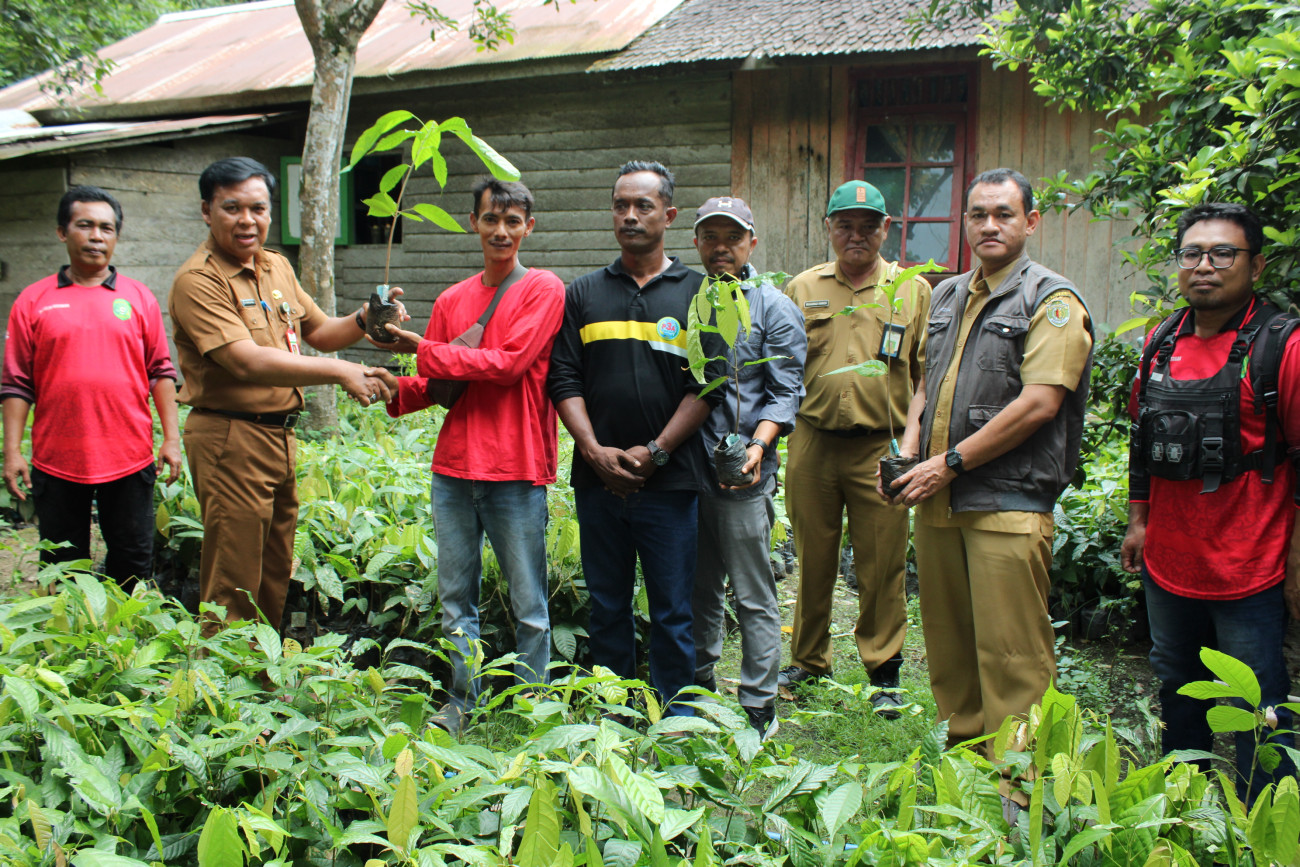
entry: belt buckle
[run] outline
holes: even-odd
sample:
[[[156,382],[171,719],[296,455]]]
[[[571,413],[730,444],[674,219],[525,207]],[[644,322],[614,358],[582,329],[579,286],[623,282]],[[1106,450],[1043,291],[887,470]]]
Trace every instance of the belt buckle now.
[[[300,416],[300,412],[294,412],[285,414],[282,427],[286,429],[292,429],[296,427]]]

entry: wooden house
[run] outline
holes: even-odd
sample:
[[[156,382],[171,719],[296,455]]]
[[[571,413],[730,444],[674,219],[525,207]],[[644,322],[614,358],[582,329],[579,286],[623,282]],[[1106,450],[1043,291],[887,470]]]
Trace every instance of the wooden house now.
[[[933,257],[955,272],[971,265],[959,218],[964,185],[979,171],[999,166],[1016,167],[1032,179],[1088,169],[1098,115],[1058,112],[1034,94],[1023,72],[1000,71],[978,56],[980,21],[910,37],[907,20],[926,0],[585,0],[553,10],[534,0],[506,0],[519,28],[515,43],[496,53],[474,53],[463,32],[429,34],[400,4],[387,6],[362,42],[348,128],[348,146],[381,113],[403,107],[426,119],[459,115],[519,168],[537,198],[537,229],[522,248],[525,264],[552,269],[567,281],[616,257],[608,196],[618,165],[631,158],[662,160],[676,173],[679,216],[669,235],[669,252],[697,267],[690,232],[694,209],[707,197],[729,192],[749,200],[758,221],[758,268],[796,273],[830,258],[822,219],[829,192],[845,179],[865,177],[880,186],[896,217],[887,252],[908,262]],[[28,81],[0,91],[0,110],[21,109],[41,120],[42,128],[0,130],[0,304],[64,261],[53,236],[54,202],[73,183],[98,183],[121,196],[128,217],[115,262],[165,297],[173,270],[206,235],[198,210],[197,174],[210,160],[233,154],[253,155],[277,171],[301,153],[311,69],[310,54],[290,0],[269,1],[172,16],[104,52],[118,63],[102,94],[60,108]],[[1128,230],[1121,224],[1050,213],[1029,247],[1031,256],[1075,279],[1100,323],[1126,319],[1131,280],[1114,245]],[[393,250],[390,282],[405,287],[419,329],[437,292],[482,267],[477,241],[423,224],[405,224]],[[360,165],[345,185],[350,217],[337,251],[339,309],[357,308],[383,276],[385,228],[366,216],[360,200],[372,194],[387,163],[380,157]],[[445,190],[424,173],[406,194],[465,215],[472,205],[467,191],[482,167],[453,141],[443,146],[452,170]],[[471,0],[446,0],[443,10],[467,16]],[[272,228],[272,241],[293,256],[293,239]],[[289,212],[278,209],[277,225],[291,223]]]

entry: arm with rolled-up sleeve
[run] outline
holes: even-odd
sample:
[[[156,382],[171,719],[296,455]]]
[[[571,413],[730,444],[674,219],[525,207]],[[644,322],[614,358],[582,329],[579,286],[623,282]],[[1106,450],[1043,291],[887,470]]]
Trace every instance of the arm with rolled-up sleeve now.
[[[772,422],[780,427],[783,437],[793,430],[799,405],[804,395],[804,366],[807,350],[807,339],[803,318],[795,304],[782,294],[770,300],[766,308],[770,318],[764,336],[762,357],[773,357],[764,366],[765,385],[763,403],[759,409],[758,418]]]

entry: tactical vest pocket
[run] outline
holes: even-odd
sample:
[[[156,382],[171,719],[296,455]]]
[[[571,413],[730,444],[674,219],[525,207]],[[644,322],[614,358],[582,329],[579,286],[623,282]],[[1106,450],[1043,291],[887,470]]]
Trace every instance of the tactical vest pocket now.
[[[937,363],[938,357],[937,349],[942,335],[951,325],[953,318],[952,309],[947,309],[931,313],[931,318],[927,324],[925,363],[925,369],[928,376]]]
[[[972,335],[971,339],[978,339],[977,364],[980,369],[991,371],[1018,370],[1023,354],[1023,341],[1031,321],[1027,317],[1002,314],[995,314],[987,317],[982,324],[983,333],[978,336]]]
[[[1181,481],[1199,477],[1200,449],[1203,437],[1203,422],[1197,415],[1185,410],[1167,409],[1143,413],[1140,424],[1140,455],[1150,474],[1164,479]]]

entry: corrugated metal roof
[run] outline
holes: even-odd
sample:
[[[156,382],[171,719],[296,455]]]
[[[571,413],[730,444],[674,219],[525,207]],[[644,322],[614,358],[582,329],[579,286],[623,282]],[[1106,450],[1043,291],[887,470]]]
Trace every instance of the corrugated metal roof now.
[[[874,53],[977,45],[985,27],[980,19],[955,20],[947,30],[929,28],[913,43],[907,18],[928,5],[929,0],[688,0],[633,42],[626,50],[592,64],[592,71],[623,70],[702,61]]]
[[[156,121],[122,123],[108,122],[71,124],[58,126],[13,128],[0,130],[0,161],[36,153],[66,153],[93,147],[101,147],[159,139],[174,139],[253,126],[289,113],[268,114],[253,114],[212,116]]]
[[[100,52],[117,66],[102,82],[103,95],[84,95],[72,101],[72,106],[129,106],[262,92],[310,85],[313,65],[311,50],[291,0],[268,1],[164,16],[153,26]],[[582,0],[575,4],[561,3],[558,8],[541,6],[541,0],[494,0],[498,10],[509,11],[516,34],[513,44],[503,43],[496,52],[478,51],[467,33],[473,17],[474,0],[436,0],[438,10],[459,22],[459,31],[440,30],[430,39],[430,25],[413,16],[404,2],[388,2],[358,45],[357,78],[388,76],[411,72],[619,51],[678,6],[683,0]],[[54,102],[40,92],[38,81],[30,79],[0,91],[0,107],[32,111],[55,108]]]

